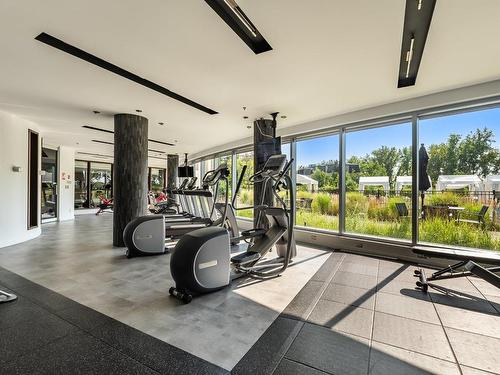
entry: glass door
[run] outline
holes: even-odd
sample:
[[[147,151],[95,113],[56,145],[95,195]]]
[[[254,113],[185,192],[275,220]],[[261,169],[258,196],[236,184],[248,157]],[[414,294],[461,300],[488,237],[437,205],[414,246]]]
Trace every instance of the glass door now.
[[[52,219],[57,217],[57,193],[58,175],[57,162],[58,154],[57,150],[53,150],[48,148],[42,147],[41,170],[42,170],[41,187],[41,216],[42,220]]]

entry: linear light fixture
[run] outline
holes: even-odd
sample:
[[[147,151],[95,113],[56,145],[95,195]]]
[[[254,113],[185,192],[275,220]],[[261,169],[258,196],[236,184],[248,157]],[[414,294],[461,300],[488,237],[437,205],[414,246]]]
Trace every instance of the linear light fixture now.
[[[113,156],[101,154],[91,153],[85,152],[81,152],[79,151],[76,153],[84,155],[88,155],[97,157],[102,158],[113,158]]]
[[[259,54],[268,51],[272,50],[272,48],[259,31],[238,5],[235,0],[204,0],[222,19],[248,46],[255,54]]]
[[[42,31],[35,39],[52,47],[104,69],[162,94],[211,115],[217,114],[218,112],[193,101],[151,81],[141,77],[135,74],[109,62],[65,42]]]
[[[436,0],[406,0],[405,14],[402,41],[398,81],[398,88],[415,85],[419,68],[423,55],[425,45],[431,22],[435,6]]]
[[[81,127],[88,129],[103,132],[107,133],[114,134],[114,131],[111,130],[94,127],[92,126],[85,125]],[[152,142],[169,146],[175,146],[175,144],[158,140],[148,139],[149,142]]]

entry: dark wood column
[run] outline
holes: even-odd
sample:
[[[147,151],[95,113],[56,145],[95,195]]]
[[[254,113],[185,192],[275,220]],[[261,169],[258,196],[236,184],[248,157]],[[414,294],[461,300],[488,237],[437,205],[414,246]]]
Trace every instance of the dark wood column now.
[[[178,172],[179,160],[179,156],[176,154],[168,154],[167,157],[167,169],[166,184],[167,188],[171,188],[176,187],[177,183]]]
[[[276,121],[268,119],[259,119],[254,122],[254,171],[259,171],[265,164],[269,156],[281,153],[281,139],[275,137],[276,133]],[[259,183],[254,183],[254,204],[260,204],[263,186]],[[265,196],[263,204],[272,205],[273,201],[272,190],[268,186]],[[254,224],[256,224],[257,215],[254,215]]]
[[[113,240],[113,246],[124,246],[123,237],[123,231],[126,225],[134,218],[146,214],[147,208],[148,168],[148,119],[141,116],[130,114],[116,114],[114,118],[114,166],[113,187],[114,191]]]

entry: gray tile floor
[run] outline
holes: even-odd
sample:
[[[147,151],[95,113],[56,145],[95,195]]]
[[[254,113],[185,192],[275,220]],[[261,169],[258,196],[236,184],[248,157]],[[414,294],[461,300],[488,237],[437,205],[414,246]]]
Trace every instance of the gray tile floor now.
[[[297,321],[297,325],[290,324],[288,343],[280,359],[275,361],[275,374],[462,374],[500,374],[500,305],[497,298],[499,291],[481,280],[473,278],[446,281],[447,293],[432,290],[427,295],[415,289],[414,267],[406,264],[349,254],[335,253],[323,268],[330,263],[331,274],[317,281],[310,281],[306,287],[309,295],[316,295],[315,299],[309,301],[309,308],[300,310],[294,305],[302,298],[300,294],[278,319],[283,327],[288,326],[282,320]],[[260,340],[265,340],[266,332]]]
[[[32,241],[0,250],[0,265],[90,307],[229,370],[245,355],[234,369],[234,373],[316,374],[450,374],[477,375],[500,374],[500,291],[479,279],[467,278],[441,282],[448,292],[432,290],[427,295],[415,289],[414,265],[337,252],[333,254],[305,247],[299,247],[300,259],[281,278],[247,285],[234,285],[231,289],[200,298],[185,307],[167,297],[167,290],[171,283],[168,267],[168,256],[127,260],[123,255],[123,250],[110,247],[111,214],[101,217],[83,216],[72,222],[46,225],[42,237]]]
[[[263,282],[244,280],[223,291],[195,299],[190,305],[184,305],[168,296],[168,288],[173,285],[169,269],[169,255],[126,259],[123,248],[112,248],[111,243],[112,215],[81,215],[75,221],[44,224],[41,237],[28,242],[0,249],[0,265],[7,269],[89,307],[226,369],[230,370],[246,353],[327,259],[331,252],[299,246],[298,255],[293,265],[281,277]]]

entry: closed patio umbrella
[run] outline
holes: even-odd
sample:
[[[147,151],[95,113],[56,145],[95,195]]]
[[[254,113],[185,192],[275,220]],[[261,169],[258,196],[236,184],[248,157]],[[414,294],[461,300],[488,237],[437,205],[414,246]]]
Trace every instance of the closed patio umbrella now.
[[[421,204],[422,210],[424,205],[425,191],[427,191],[431,186],[430,178],[427,172],[429,157],[425,147],[422,142],[419,152],[419,190],[421,193]]]

